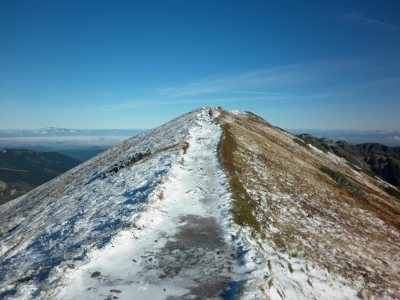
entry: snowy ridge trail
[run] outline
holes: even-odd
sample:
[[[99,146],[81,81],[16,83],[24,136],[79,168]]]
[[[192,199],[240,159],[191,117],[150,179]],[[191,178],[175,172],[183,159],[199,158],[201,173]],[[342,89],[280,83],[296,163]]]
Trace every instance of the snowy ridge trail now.
[[[104,248],[90,251],[89,259],[78,268],[68,271],[61,286],[56,290],[57,299],[111,299],[116,296],[120,299],[194,299],[210,299],[231,298],[228,286],[235,286],[238,276],[236,250],[230,244],[226,229],[229,206],[229,194],[227,190],[225,176],[219,165],[217,157],[217,146],[222,132],[219,126],[213,123],[203,111],[197,116],[198,121],[189,131],[187,152],[181,151],[169,172],[164,175],[164,181],[150,196],[150,203],[144,210],[133,217],[131,229],[122,231]]]
[[[201,108],[181,116],[159,127],[129,139],[25,195],[0,207],[0,299],[56,299],[60,300],[123,299],[179,299],[239,299],[243,300],[268,299],[274,300],[291,299],[374,299],[363,291],[362,276],[351,281],[334,271],[343,264],[340,256],[332,267],[324,265],[331,255],[326,256],[325,252],[350,243],[359,237],[347,232],[351,227],[342,227],[355,219],[361,210],[344,205],[342,192],[338,201],[329,196],[329,206],[316,209],[322,195],[333,195],[337,188],[330,180],[315,178],[320,165],[338,164],[328,155],[311,152],[295,143],[293,137],[250,114],[237,111],[227,112],[220,108],[214,109],[219,125],[207,115],[207,109]],[[231,211],[231,197],[225,173],[219,165],[217,147],[222,135],[222,126],[229,124],[236,142],[233,161],[245,189],[255,202],[255,213],[262,226],[261,232],[255,232],[252,227],[235,225]],[[348,238],[346,243],[338,244],[333,240],[321,248],[333,233],[339,238]],[[311,242],[318,246],[312,253],[297,249],[298,245],[312,246]],[[369,236],[390,234],[397,241],[397,234],[385,229]],[[131,157],[151,149],[152,153],[132,162]],[[307,231],[294,236],[295,242],[290,243],[289,235],[301,229]],[[347,250],[345,246],[338,255],[351,254],[357,247]],[[340,212],[344,222],[335,223]],[[379,219],[371,218],[370,224],[376,225]],[[335,214],[331,214],[331,206],[337,207]],[[115,165],[123,166],[114,173]],[[397,254],[386,257],[397,259]]]
[[[0,230],[0,299],[52,299],[56,294],[54,289],[64,282],[65,276],[75,270],[79,272],[81,266],[96,254],[96,250],[109,249],[119,239],[133,239],[132,232],[143,240],[143,231],[133,227],[135,222],[145,222],[147,216],[149,222],[155,222],[169,200],[165,195],[164,202],[160,200],[160,192],[169,193],[167,178],[174,182],[174,177],[167,175],[179,167],[187,167],[188,176],[202,172],[197,166],[196,172],[189,171],[189,157],[196,145],[195,138],[191,141],[189,131],[201,128],[208,128],[213,150],[208,153],[216,158],[215,147],[221,133],[219,127],[207,120],[206,109],[197,109],[181,116],[159,127],[129,139],[106,151],[25,195],[0,207],[0,218],[2,222]],[[153,154],[107,178],[102,179],[100,175],[113,165],[150,148]],[[185,141],[191,142],[188,153],[184,155],[179,147]],[[184,195],[199,194],[201,190],[196,187]],[[148,229],[151,223],[146,224],[141,225]],[[164,227],[169,223],[159,221]],[[188,161],[182,164],[182,157]],[[193,204],[193,209],[201,207]],[[211,181],[220,182],[224,179]],[[115,238],[118,234],[123,236]],[[219,170],[219,175],[224,174]]]

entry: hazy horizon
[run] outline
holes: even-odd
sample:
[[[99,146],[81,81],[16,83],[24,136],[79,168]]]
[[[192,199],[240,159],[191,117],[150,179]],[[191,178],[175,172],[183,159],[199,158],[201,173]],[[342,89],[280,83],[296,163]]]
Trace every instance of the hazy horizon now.
[[[134,136],[139,134],[147,130],[134,129],[118,130],[113,129],[107,130],[91,130],[85,129],[81,130],[75,129],[73,130],[65,128],[55,128],[54,127],[35,130],[0,130],[0,149],[7,148],[24,148],[36,150],[60,150],[97,147],[108,148],[113,146],[133,136]]]
[[[67,128],[46,128],[37,130],[0,130],[0,150],[6,148],[24,148],[36,150],[59,150],[98,147],[105,148],[111,147],[131,137],[147,131],[144,129],[123,129],[125,130],[105,129],[100,130],[76,129],[72,130]],[[353,145],[365,143],[379,143],[391,147],[400,147],[400,130],[338,130],[316,129],[291,129],[281,128],[295,135],[306,133],[310,134],[318,138],[327,138],[335,142],[340,141],[345,141]]]

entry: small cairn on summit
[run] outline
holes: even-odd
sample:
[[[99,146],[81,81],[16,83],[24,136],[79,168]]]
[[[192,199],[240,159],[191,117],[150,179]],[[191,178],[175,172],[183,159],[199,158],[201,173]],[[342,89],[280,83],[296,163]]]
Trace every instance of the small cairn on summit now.
[[[101,174],[102,179],[113,176],[114,175],[120,170],[128,167],[148,156],[152,154],[151,150],[147,149],[144,153],[142,152],[136,153],[132,156],[124,160],[119,161],[119,162],[114,164]]]

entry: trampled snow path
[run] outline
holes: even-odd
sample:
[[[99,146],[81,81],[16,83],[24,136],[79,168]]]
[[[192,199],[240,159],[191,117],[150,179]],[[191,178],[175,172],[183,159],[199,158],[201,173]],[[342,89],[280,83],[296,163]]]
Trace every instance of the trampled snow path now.
[[[349,288],[345,280],[339,276],[329,273],[305,257],[295,258],[276,249],[273,242],[252,236],[250,229],[234,225],[229,214],[230,202],[225,176],[217,160],[217,147],[222,131],[207,115],[207,110],[199,108],[150,131],[127,140],[22,197],[0,207],[0,218],[5,221],[1,228],[5,233],[0,238],[0,298],[11,299],[114,299],[214,299],[263,299],[267,296],[272,300],[289,299],[358,299],[357,292]],[[119,171],[113,176],[102,179],[101,174],[115,163],[148,148],[156,150],[151,156]],[[189,147],[185,155],[179,144],[189,142]]]
[[[164,175],[164,182],[151,195],[153,202],[133,218],[133,229],[121,231],[110,244],[99,250],[92,250],[89,260],[76,269],[67,272],[63,287],[59,287],[55,293],[58,299],[106,299],[115,295],[120,299],[192,299],[196,296],[202,299],[213,299],[225,293],[227,299],[229,292],[228,286],[234,287],[238,278],[236,252],[233,246],[228,245],[229,237],[224,230],[224,219],[229,208],[229,197],[225,183],[226,179],[217,161],[217,147],[221,134],[221,129],[203,114],[196,125],[190,129],[189,147],[185,155],[182,150],[169,173]]]

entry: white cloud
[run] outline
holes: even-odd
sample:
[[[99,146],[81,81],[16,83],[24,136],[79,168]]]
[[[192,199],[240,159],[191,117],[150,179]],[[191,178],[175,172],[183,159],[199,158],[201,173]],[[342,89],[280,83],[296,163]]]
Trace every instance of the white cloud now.
[[[165,105],[187,104],[190,103],[204,103],[204,100],[195,99],[173,100],[169,99],[163,100],[159,100],[155,101],[150,99],[151,100],[134,100],[116,103],[104,105],[91,106],[86,109],[93,112],[95,110],[100,111],[104,111],[123,110],[134,109],[142,107]]]
[[[185,104],[207,105],[208,103],[242,101],[294,100],[338,97],[365,93],[364,89],[354,92],[356,86],[351,82],[341,81],[342,86],[340,94],[333,89],[329,89],[329,84],[348,75],[365,74],[371,71],[375,72],[379,69],[385,68],[389,63],[375,60],[345,59],[328,59],[299,64],[295,64],[259,70],[235,73],[227,73],[210,76],[180,85],[150,90],[145,95],[141,94],[140,98],[133,98],[127,101],[114,101],[108,104],[97,104],[79,108],[79,111],[102,112],[128,110],[155,106],[171,106]],[[289,92],[292,87],[302,87],[304,91],[298,94]],[[282,90],[282,93],[274,92],[278,89]],[[320,90],[314,90],[315,86],[320,87]]]
[[[392,137],[387,137],[392,140],[400,141],[400,137],[396,136]]]
[[[194,97],[202,95],[220,93],[255,93],[273,95],[273,93],[269,93],[265,91],[254,91],[254,89],[266,89],[285,86],[293,86],[319,82],[327,80],[333,76],[338,76],[367,70],[376,65],[373,61],[361,60],[329,59],[301,64],[296,64],[261,70],[245,72],[234,74],[224,74],[212,76],[197,80],[179,87],[174,87],[159,89],[156,92],[163,97],[170,99],[189,97]]]
[[[350,21],[354,21],[364,25],[372,26],[384,29],[400,30],[400,27],[383,22],[369,18],[362,16],[361,15],[352,13],[353,14],[348,14],[343,16],[342,19],[345,20]]]
[[[400,77],[392,77],[390,78],[386,78],[370,83],[373,84],[377,85],[381,84],[394,83],[400,82]]]

